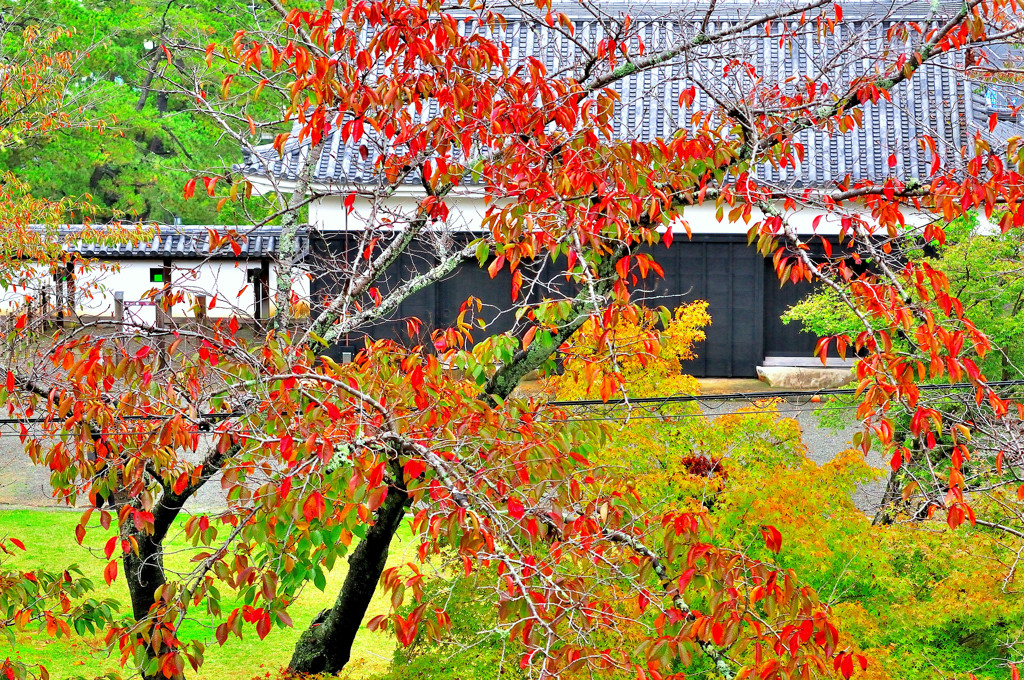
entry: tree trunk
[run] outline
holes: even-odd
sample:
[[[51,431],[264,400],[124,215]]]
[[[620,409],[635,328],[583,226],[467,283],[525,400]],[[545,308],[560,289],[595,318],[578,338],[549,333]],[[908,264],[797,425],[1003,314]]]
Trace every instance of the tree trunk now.
[[[285,211],[281,221],[282,225],[277,256],[278,261],[275,300],[276,314],[273,327],[279,331],[286,331],[292,320],[291,305],[292,286],[295,280],[295,273],[299,258],[298,246],[299,242],[299,211],[305,200],[325,143],[321,142],[309,148],[304,166],[296,181],[295,189],[287,201],[282,207]]]
[[[148,616],[150,609],[154,602],[154,596],[157,589],[166,583],[164,569],[162,545],[153,540],[153,536],[142,532],[130,531],[139,545],[139,555],[131,551],[124,554],[122,562],[132,604],[133,617],[138,622]]]
[[[385,501],[376,513],[374,525],[369,528],[366,536],[349,557],[349,570],[335,604],[320,614],[300,637],[289,665],[290,672],[311,674],[340,672],[350,659],[352,645],[386,564],[389,547],[409,504],[408,494],[402,489],[391,487]],[[549,343],[535,343],[526,351],[521,351],[493,375],[481,392],[491,404],[509,397],[524,376],[541,365],[586,321],[593,306],[592,293],[603,296],[610,291],[614,283],[614,268],[619,259],[629,253],[629,247],[620,244],[598,267],[598,278],[594,291],[584,290],[576,299],[567,318],[556,332],[554,341]],[[402,470],[398,469],[396,478],[401,479]]]
[[[202,472],[197,480],[180,493],[175,493],[166,487],[154,508],[153,534],[138,530],[131,521],[122,528],[122,538],[132,537],[138,543],[138,554],[130,550],[122,556],[122,565],[131,600],[133,617],[136,622],[141,622],[149,616],[158,589],[165,584],[163,541],[187,500],[216,474],[227,458],[233,456],[240,448],[234,443],[225,454],[215,452],[204,459]],[[146,680],[164,677],[158,668],[149,673],[142,669],[142,677]],[[123,494],[115,494],[115,502],[120,505],[129,501]],[[153,658],[153,654],[148,654],[148,658]],[[151,650],[147,644],[147,653]]]
[[[289,665],[290,671],[310,674],[325,673],[332,674],[341,671],[350,659],[352,645],[386,564],[391,541],[399,527],[409,503],[409,497],[405,490],[392,486],[375,516],[375,522],[349,558],[349,570],[335,604],[320,614],[300,637]]]
[[[898,472],[890,471],[887,477],[886,486],[880,502],[872,521],[872,526],[885,526],[893,523],[899,508],[899,504],[902,500],[902,489]],[[920,443],[919,439],[914,439],[911,446],[911,463],[920,459]]]
[[[164,568],[162,544],[151,535],[137,531],[132,527],[122,535],[126,538],[131,535],[137,541],[139,549],[138,555],[133,551],[129,551],[122,556],[122,563],[132,605],[133,619],[137,622],[143,621],[149,615],[150,609],[154,602],[157,589],[166,583]],[[162,676],[157,667],[151,672],[147,672],[147,668],[143,667],[141,673],[143,680],[150,680]],[[146,643],[147,663],[154,658],[150,646]]]

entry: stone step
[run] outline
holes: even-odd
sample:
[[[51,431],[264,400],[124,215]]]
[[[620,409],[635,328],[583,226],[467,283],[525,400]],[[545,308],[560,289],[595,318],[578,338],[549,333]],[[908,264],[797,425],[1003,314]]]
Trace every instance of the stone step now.
[[[818,368],[839,368],[848,369],[854,367],[855,359],[849,357],[845,359],[835,356],[827,356],[827,364],[823,365],[820,358],[815,356],[807,357],[798,357],[766,356],[761,366],[770,367],[795,367]]]
[[[848,368],[821,368],[820,361],[817,368],[797,366],[759,366],[756,370],[759,379],[770,386],[779,388],[801,390],[829,389],[840,387],[851,382],[854,378],[854,372]]]

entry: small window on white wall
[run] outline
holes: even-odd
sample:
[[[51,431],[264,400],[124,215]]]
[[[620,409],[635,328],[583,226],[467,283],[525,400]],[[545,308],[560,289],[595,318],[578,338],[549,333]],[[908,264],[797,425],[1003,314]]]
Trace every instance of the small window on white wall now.
[[[259,268],[252,268],[247,270],[247,282],[251,284],[253,288],[254,300],[254,307],[253,314],[255,319],[261,320],[269,318],[269,305],[270,301],[269,286],[269,268],[264,265]]]

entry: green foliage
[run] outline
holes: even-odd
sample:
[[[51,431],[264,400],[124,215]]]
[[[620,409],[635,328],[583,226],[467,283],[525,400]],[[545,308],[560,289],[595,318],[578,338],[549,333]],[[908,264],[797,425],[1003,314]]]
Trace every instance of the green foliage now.
[[[1020,376],[1024,363],[1024,276],[1020,265],[1024,257],[1024,243],[1021,238],[1021,230],[1015,229],[1002,234],[992,232],[992,227],[976,221],[959,220],[947,227],[947,244],[938,248],[938,257],[932,261],[932,265],[947,274],[950,281],[950,292],[962,301],[966,315],[974,321],[1000,351],[990,353],[979,364],[984,374],[991,379],[1008,379]]]
[[[965,313],[992,342],[997,351],[989,353],[984,359],[972,356],[988,379],[1009,379],[1021,376],[1024,365],[1024,274],[1019,266],[1024,257],[1024,244],[1019,228],[1000,234],[995,227],[973,215],[955,220],[945,226],[946,240],[944,245],[932,244],[933,248],[909,250],[911,260],[924,261],[949,278],[949,292],[963,303]],[[782,318],[785,323],[799,323],[804,329],[821,337],[846,334],[853,338],[862,329],[856,316],[831,288],[821,287],[787,311]]]
[[[494,583],[486,583],[482,572],[477,572],[469,577],[435,578],[426,581],[424,594],[427,600],[444,603],[451,615],[451,628],[449,634],[439,641],[432,640],[421,631],[409,647],[397,646],[389,672],[375,677],[384,680],[461,680],[469,678],[518,680],[527,677],[518,663],[524,649],[516,640],[509,640],[508,633],[498,628],[492,598],[480,596],[483,590],[501,587]],[[415,605],[410,603],[403,610],[403,615],[411,612]],[[450,565],[450,572],[456,572],[458,565]]]
[[[271,639],[261,641],[254,631],[246,631],[242,640],[232,636],[224,646],[217,645],[213,628],[224,619],[203,613],[187,618],[183,624],[181,635],[203,640],[206,644],[206,661],[198,673],[189,673],[188,677],[195,680],[247,680],[269,674],[272,678],[288,662],[295,640],[314,617],[334,600],[347,571],[344,561],[327,574],[323,589],[306,588],[290,609],[295,627],[275,631]],[[121,578],[109,586],[104,583],[102,572],[105,561],[95,557],[102,554],[104,538],[90,532],[82,547],[75,542],[74,529],[81,516],[76,512],[33,510],[2,510],[0,514],[0,527],[15,528],[27,551],[18,551],[8,560],[0,560],[3,569],[58,571],[66,569],[69,562],[79,562],[82,572],[76,583],[93,587],[83,595],[105,604],[119,615],[125,615],[131,611],[126,584]],[[53,640],[37,622],[18,634],[17,650],[22,660],[29,664],[44,663],[53,678],[96,677],[120,673],[116,654],[112,657],[107,654],[102,635],[87,635],[82,639],[64,636]],[[380,659],[391,654],[395,641],[381,634],[367,633],[358,637],[353,650],[353,670],[357,676],[381,671],[385,668]],[[188,517],[181,517],[169,534],[167,567],[179,571],[187,570],[197,550],[190,546],[183,533],[183,526]],[[399,565],[412,557],[407,527],[399,532],[401,543],[392,548],[389,564]],[[224,592],[224,610],[241,605],[242,593]],[[386,610],[386,598],[379,593],[371,604],[370,615]],[[0,662],[8,652],[8,642],[0,633]]]
[[[820,337],[842,334],[855,334],[861,327],[859,319],[847,305],[841,301],[837,293],[830,288],[822,286],[789,309],[782,315],[782,320],[785,324],[798,323],[806,330]]]
[[[852,503],[851,496],[856,484],[875,478],[878,473],[867,467],[859,451],[845,451],[821,467],[807,460],[798,466],[780,465],[769,475],[735,470],[713,510],[722,536],[738,547],[758,543],[760,524],[770,524],[780,529],[785,541],[776,563],[795,570],[831,604],[848,643],[867,654],[872,662],[866,678],[926,678],[974,672],[979,678],[1006,678],[1003,660],[1012,656],[1004,643],[1024,629],[1024,599],[1002,583],[1017,557],[993,532],[981,528],[952,531],[940,520],[906,525],[874,526]]]
[[[185,200],[181,189],[190,175],[228,170],[242,159],[239,147],[233,140],[220,138],[221,130],[190,110],[190,102],[180,95],[161,96],[157,91],[161,85],[158,77],[147,85],[147,71],[168,66],[161,45],[184,35],[222,38],[234,31],[246,13],[225,11],[225,3],[202,1],[184,4],[159,0],[130,0],[114,3],[97,0],[37,0],[27,3],[0,0],[0,10],[6,14],[20,7],[29,21],[71,29],[73,35],[63,40],[70,47],[94,46],[77,67],[70,95],[84,107],[81,117],[91,124],[64,127],[36,137],[25,144],[0,149],[0,170],[15,170],[36,196],[57,200],[67,197],[91,196],[98,213],[96,219],[120,217],[171,223],[178,219],[187,224],[233,224],[247,221],[232,202],[217,213],[213,200]],[[9,36],[3,50],[17,49],[17,36]],[[69,221],[82,220],[82,215],[68,214]]]

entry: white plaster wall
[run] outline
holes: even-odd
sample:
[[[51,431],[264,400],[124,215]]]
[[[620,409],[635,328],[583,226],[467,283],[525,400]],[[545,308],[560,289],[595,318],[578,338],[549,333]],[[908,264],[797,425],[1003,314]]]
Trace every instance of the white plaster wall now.
[[[300,269],[294,273],[291,289],[294,294],[302,301],[308,305],[310,301],[310,284],[312,276],[310,271],[304,269]],[[270,280],[271,314],[276,313],[276,308],[273,302],[276,294],[277,284],[277,267],[272,263],[270,269]]]
[[[76,272],[76,298],[78,314],[85,316],[114,317],[114,292],[123,292],[125,304],[125,319],[144,324],[154,324],[156,317],[155,307],[145,293],[157,285],[150,282],[150,268],[162,267],[162,260],[146,260],[124,259],[125,260],[106,261],[84,268],[80,266]]]
[[[310,221],[313,226],[325,230],[358,230],[364,228],[370,218],[369,201],[357,197],[351,215],[345,210],[343,196],[335,195],[326,197],[310,204]],[[711,203],[686,208],[682,219],[673,223],[673,233],[685,236],[687,224],[692,234],[746,234],[752,223],[764,218],[760,210],[752,210],[750,224],[741,220],[735,222],[719,221],[716,216],[717,208]],[[443,227],[454,230],[479,230],[488,205],[481,195],[466,193],[449,198],[450,217]],[[807,209],[787,212],[787,218],[798,230],[801,235],[808,236],[814,234],[837,235],[841,228],[841,218],[820,209]],[[376,217],[377,224],[388,214],[408,216],[414,213],[420,195],[403,190],[387,201]],[[929,219],[928,214],[907,212],[905,218],[908,224],[925,224]],[[816,230],[813,223],[820,215],[821,219]],[[865,214],[865,219],[872,223],[870,216]]]
[[[319,200],[310,204],[310,222],[312,226],[325,230],[362,230],[370,219],[370,203],[366,199],[356,198],[351,215],[344,209],[344,196],[334,195]],[[482,196],[463,194],[450,197],[447,202],[449,209],[449,218],[443,227],[453,230],[480,230],[487,206]],[[375,221],[378,226],[388,218],[395,221],[407,219],[414,214],[421,196],[408,192],[400,192],[387,201],[377,214]],[[402,228],[407,223],[403,221],[397,225]]]
[[[252,285],[247,282],[246,270],[261,267],[258,261],[208,260],[172,260],[171,285],[173,290],[186,292],[186,301],[174,305],[173,312],[174,316],[192,316],[196,295],[205,295],[210,318],[225,318],[234,315],[241,317],[253,317],[255,297]],[[112,317],[114,313],[114,294],[119,291],[124,293],[126,317],[144,324],[153,324],[156,319],[156,310],[148,293],[162,286],[150,281],[150,268],[162,268],[163,260],[142,260],[127,259],[102,263],[101,267],[79,270],[76,274],[77,307],[79,314],[89,316]],[[309,299],[309,276],[303,271],[293,284],[293,289],[301,299]],[[273,263],[270,268],[270,295],[273,296],[276,285],[276,270]]]
[[[253,317],[255,310],[256,299],[253,285],[248,282],[247,271],[251,269],[260,269],[261,264],[258,260],[246,261],[211,260],[207,261],[174,261],[174,270],[172,276],[172,285],[175,290],[183,290],[189,295],[206,295],[208,305],[212,302],[213,294],[217,295],[215,306],[207,309],[209,317],[224,318],[232,316]],[[302,300],[309,300],[309,272],[301,271],[293,278],[292,291]],[[269,276],[270,314],[277,313],[273,302],[277,287],[278,269],[275,263],[270,263]],[[174,315],[190,315],[191,302],[174,305]]]
[[[186,294],[186,301],[174,305],[173,312],[174,316],[192,316],[196,296],[205,296],[209,316],[215,318],[223,318],[232,316],[249,317],[253,315],[255,298],[252,284],[248,284],[246,273],[249,268],[259,269],[261,264],[257,261],[252,263],[220,260],[200,261],[174,260],[172,268],[172,289],[176,292],[180,291]]]
[[[52,288],[53,280],[48,268],[33,264],[26,263],[23,267],[19,267],[17,271],[5,272],[3,279],[11,278],[14,284],[5,289],[0,288],[0,314],[8,314],[24,305],[27,297],[37,298],[42,290]]]

